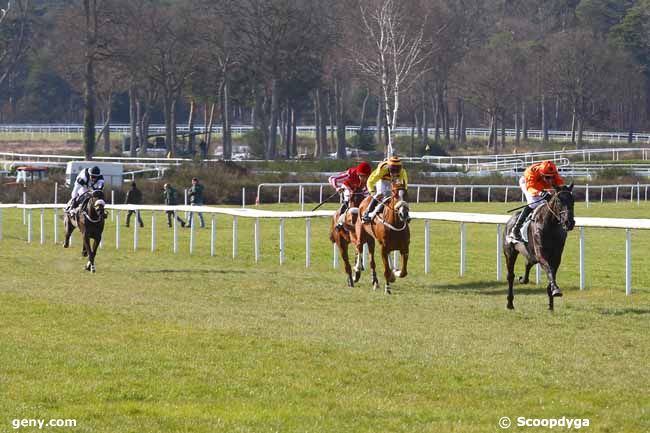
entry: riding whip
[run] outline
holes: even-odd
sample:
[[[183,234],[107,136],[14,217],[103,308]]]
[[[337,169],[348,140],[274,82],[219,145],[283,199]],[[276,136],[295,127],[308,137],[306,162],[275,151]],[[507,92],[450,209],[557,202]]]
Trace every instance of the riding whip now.
[[[521,209],[527,206],[529,206],[529,204],[525,204],[525,205],[520,206],[506,211],[509,213],[520,209]],[[546,200],[543,198],[531,203],[530,204],[531,205],[541,202]]]
[[[317,210],[318,209],[324,204],[339,193],[337,190],[335,193],[325,199],[314,208],[313,207],[312,212]]]

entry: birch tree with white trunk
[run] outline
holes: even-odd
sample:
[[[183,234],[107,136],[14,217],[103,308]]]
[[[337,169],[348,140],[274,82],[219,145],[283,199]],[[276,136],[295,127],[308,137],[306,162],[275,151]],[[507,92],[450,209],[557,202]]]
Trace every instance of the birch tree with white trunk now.
[[[363,45],[359,45],[353,49],[352,57],[362,73],[380,85],[384,107],[385,119],[388,131],[388,143],[385,153],[386,157],[394,154],[393,145],[393,137],[399,116],[401,94],[409,89],[427,70],[425,61],[427,54],[424,32],[426,20],[409,13],[404,3],[397,0],[360,0],[359,5],[361,28],[365,40]]]

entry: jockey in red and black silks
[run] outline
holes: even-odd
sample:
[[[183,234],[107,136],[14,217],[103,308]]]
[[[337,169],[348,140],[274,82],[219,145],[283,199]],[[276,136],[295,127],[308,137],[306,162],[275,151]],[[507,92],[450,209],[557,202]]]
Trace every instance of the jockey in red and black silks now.
[[[339,211],[340,216],[337,222],[337,228],[342,228],[345,216],[345,212],[347,211],[350,199],[355,191],[359,190],[363,191],[364,195],[368,194],[366,183],[368,178],[372,171],[370,164],[364,161],[358,165],[338,174],[330,176],[328,180],[331,186],[343,194],[343,202]]]

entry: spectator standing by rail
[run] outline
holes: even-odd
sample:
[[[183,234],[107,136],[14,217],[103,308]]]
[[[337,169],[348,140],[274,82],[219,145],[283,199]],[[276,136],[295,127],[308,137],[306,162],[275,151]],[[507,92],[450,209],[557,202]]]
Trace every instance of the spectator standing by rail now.
[[[192,180],[192,185],[189,192],[190,200],[190,206],[202,206],[204,203],[203,197],[204,185],[200,184],[198,178],[194,177]],[[190,228],[192,224],[193,216],[193,212],[190,212],[187,223],[187,227]],[[200,220],[201,228],[205,227],[204,219],[202,213],[198,212]]]
[[[126,197],[125,203],[127,204],[138,205],[142,204],[142,193],[137,187],[135,182],[131,182],[131,189],[127,192]],[[133,214],[136,214],[138,223],[141,228],[145,226],[144,225],[139,210],[129,210],[126,217],[126,227],[129,227],[130,219]]]
[[[164,184],[163,195],[164,204],[168,206],[177,206],[176,189],[172,187],[169,183]],[[172,227],[174,217],[178,220],[181,225],[181,227],[185,227],[185,222],[177,215],[175,211],[170,210],[166,211],[168,222],[168,226]]]

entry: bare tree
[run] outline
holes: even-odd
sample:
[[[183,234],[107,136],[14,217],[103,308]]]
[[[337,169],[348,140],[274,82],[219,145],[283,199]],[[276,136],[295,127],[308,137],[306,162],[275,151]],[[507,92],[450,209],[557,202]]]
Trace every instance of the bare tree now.
[[[0,8],[0,88],[12,73],[27,51],[29,47],[30,35],[30,30],[32,6],[29,0],[14,0],[14,2],[6,1],[6,8]]]
[[[393,133],[397,123],[400,106],[400,94],[411,87],[416,80],[426,71],[425,63],[426,55],[424,34],[425,20],[417,17],[414,13],[410,14],[404,3],[397,0],[359,0],[359,9],[362,26],[361,32],[365,37],[365,44],[354,47],[352,51],[352,57],[363,74],[380,84],[382,94],[386,125],[388,130],[388,142],[385,151],[386,156],[393,154]]]

